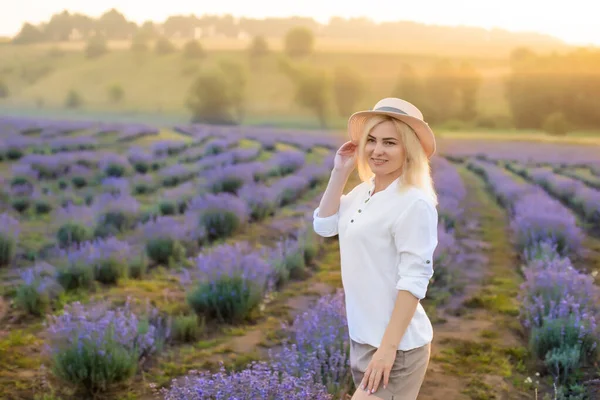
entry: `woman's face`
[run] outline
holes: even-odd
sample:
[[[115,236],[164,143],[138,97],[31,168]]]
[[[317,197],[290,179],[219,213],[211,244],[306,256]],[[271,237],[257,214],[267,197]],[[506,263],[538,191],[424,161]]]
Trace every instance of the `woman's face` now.
[[[365,147],[365,154],[367,158],[368,164],[375,175],[386,175],[394,173],[401,169],[403,165],[405,157],[405,151],[399,135],[392,121],[385,121],[374,127],[368,135]]]

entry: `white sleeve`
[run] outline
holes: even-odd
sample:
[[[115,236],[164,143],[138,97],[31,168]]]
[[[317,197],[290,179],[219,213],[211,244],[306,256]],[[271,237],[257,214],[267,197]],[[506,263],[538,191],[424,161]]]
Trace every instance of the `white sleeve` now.
[[[313,228],[316,233],[321,236],[326,237],[330,237],[334,236],[338,234],[339,210],[334,214],[330,216],[326,217],[318,217],[319,210],[319,206],[314,210],[313,217]]]
[[[419,299],[425,298],[429,282],[433,274],[433,254],[438,242],[437,233],[438,215],[435,206],[420,198],[412,204],[394,223],[392,233],[400,259],[398,267],[398,280],[396,284],[396,289],[408,291]]]

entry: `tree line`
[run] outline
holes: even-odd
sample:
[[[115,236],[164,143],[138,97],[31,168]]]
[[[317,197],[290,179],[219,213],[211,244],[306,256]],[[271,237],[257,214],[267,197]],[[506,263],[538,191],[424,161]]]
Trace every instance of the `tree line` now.
[[[507,80],[506,93],[516,128],[546,128],[562,131],[570,127],[583,129],[600,128],[600,50],[582,49],[575,50],[567,54],[540,55],[526,48],[515,49],[511,56],[511,73]]]
[[[434,26],[408,21],[403,21],[376,23],[366,18],[354,18],[346,19],[338,17],[331,18],[328,23],[322,24],[311,18],[303,17],[265,18],[266,19],[242,18],[237,19],[230,15],[178,15],[170,16],[162,23],[147,21],[139,25],[130,21],[116,9],[110,9],[96,19],[79,13],[60,12],[53,15],[48,22],[37,25],[25,23],[20,31],[13,39],[14,43],[24,44],[31,43],[66,41],[76,32],[84,40],[92,36],[102,36],[109,40],[131,39],[136,34],[145,35],[151,39],[160,35],[170,38],[194,38],[212,36],[219,36],[237,38],[241,35],[275,37],[283,37],[289,29],[295,26],[302,26],[311,30],[319,37],[389,41],[395,38],[411,38],[410,43],[432,43],[437,42],[456,43],[467,48],[511,48],[533,44],[538,48],[558,49],[566,47],[562,42],[555,38],[543,34],[511,32],[499,29],[488,30],[472,27],[454,27]]]

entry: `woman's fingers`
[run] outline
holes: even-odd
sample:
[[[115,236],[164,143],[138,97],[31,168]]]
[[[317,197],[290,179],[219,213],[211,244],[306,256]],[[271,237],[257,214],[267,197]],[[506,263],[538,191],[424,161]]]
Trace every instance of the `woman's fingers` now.
[[[373,393],[374,392],[374,388],[376,381],[376,380],[380,372],[376,370],[375,370],[371,372],[369,379],[367,390],[369,393]]]
[[[383,388],[386,389],[389,383],[389,376],[390,378],[391,369],[387,369],[387,367],[384,371],[383,382]]]
[[[373,393],[377,391],[381,382],[382,378],[385,374],[386,371],[385,370],[381,372],[378,371],[375,377],[374,382],[371,393]]]

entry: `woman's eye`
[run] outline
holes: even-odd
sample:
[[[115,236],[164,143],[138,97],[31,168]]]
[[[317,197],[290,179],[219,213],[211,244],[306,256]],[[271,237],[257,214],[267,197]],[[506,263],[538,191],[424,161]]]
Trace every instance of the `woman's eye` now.
[[[388,142],[390,141],[384,143],[387,145],[394,145],[394,142]]]

